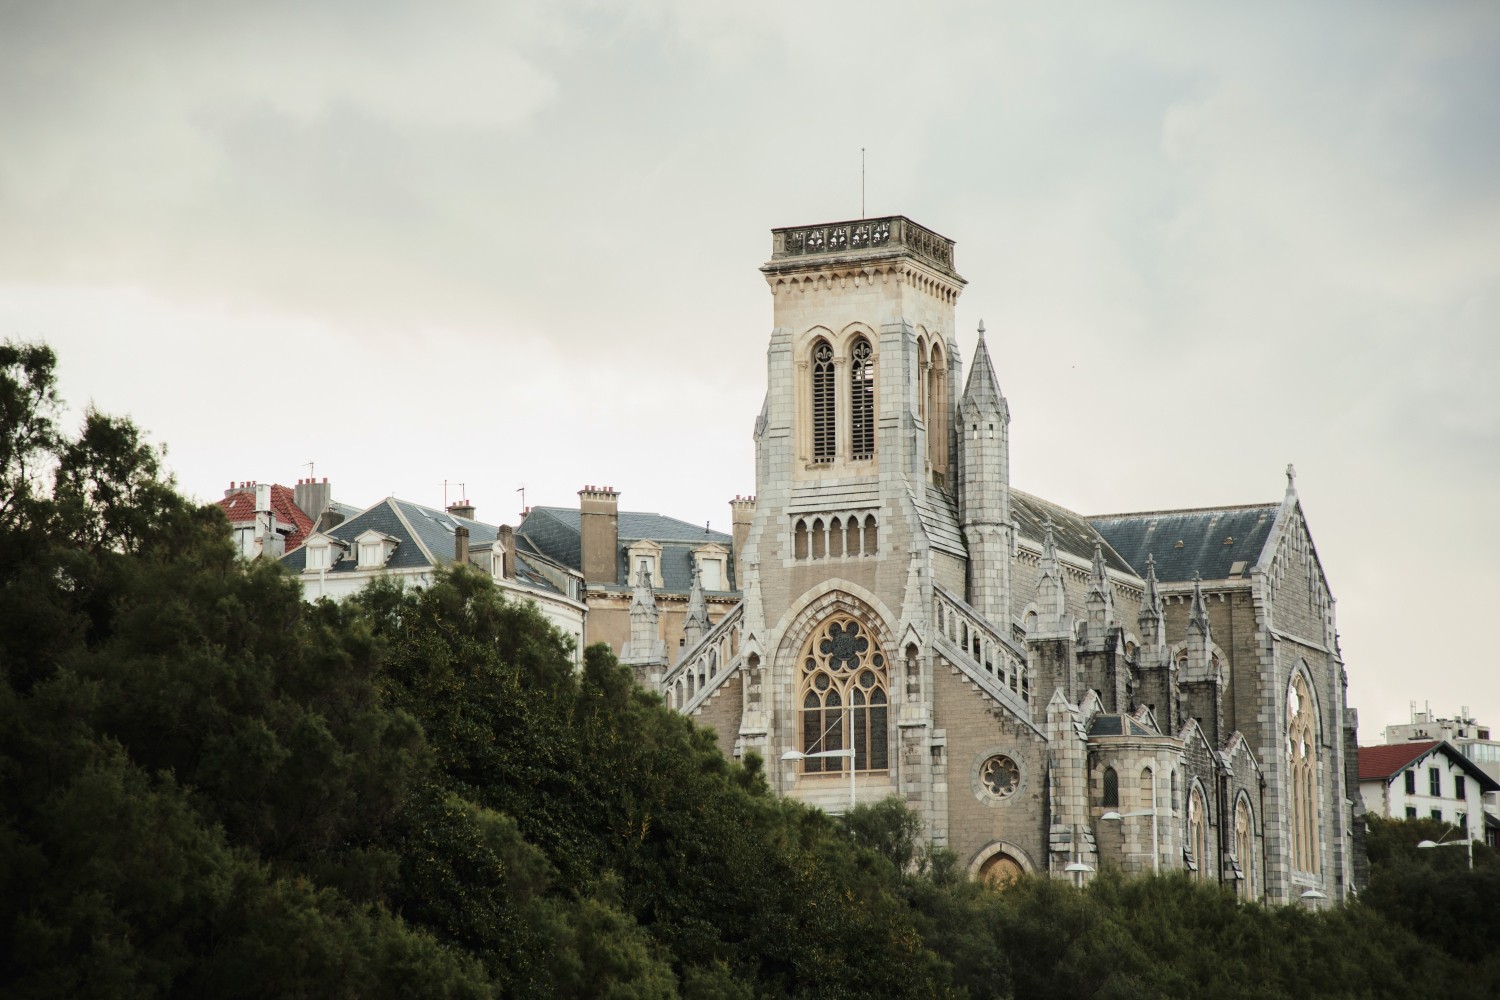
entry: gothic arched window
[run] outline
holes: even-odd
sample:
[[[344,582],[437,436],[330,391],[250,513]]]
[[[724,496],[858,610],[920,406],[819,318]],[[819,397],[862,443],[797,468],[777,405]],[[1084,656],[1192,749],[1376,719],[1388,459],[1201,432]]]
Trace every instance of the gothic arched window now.
[[[1108,808],[1117,808],[1119,804],[1119,786],[1117,772],[1111,767],[1106,767],[1103,774],[1102,805]]]
[[[941,348],[934,342],[926,372],[927,382],[925,389],[927,422],[928,462],[933,471],[940,474],[946,473],[948,452],[947,405],[947,368]]]
[[[888,676],[885,656],[868,630],[852,617],[838,613],[823,622],[806,644],[802,654],[801,749],[807,755],[846,748],[846,733],[852,735],[855,770],[880,771],[888,769]],[[845,757],[811,757],[803,761],[805,773],[843,771]]]
[[[1188,833],[1188,847],[1197,866],[1197,878],[1202,879],[1207,877],[1208,869],[1207,820],[1204,801],[1200,786],[1194,783],[1189,796],[1187,813]]]
[[[1254,899],[1254,870],[1253,819],[1248,801],[1242,797],[1237,803],[1235,817],[1235,856],[1243,876],[1241,888],[1242,898]]]
[[[815,463],[827,463],[833,461],[836,451],[835,390],[835,369],[832,349],[826,340],[818,339],[812,347],[812,416],[813,438],[812,456]]]
[[[1318,832],[1317,828],[1318,782],[1316,708],[1305,675],[1299,672],[1289,686],[1287,707],[1288,727],[1286,746],[1292,838],[1292,856],[1294,869],[1316,874],[1319,870]]]
[[[869,341],[861,336],[854,340],[851,350],[850,379],[850,397],[851,457],[855,460],[866,460],[873,457],[875,449],[875,361]]]

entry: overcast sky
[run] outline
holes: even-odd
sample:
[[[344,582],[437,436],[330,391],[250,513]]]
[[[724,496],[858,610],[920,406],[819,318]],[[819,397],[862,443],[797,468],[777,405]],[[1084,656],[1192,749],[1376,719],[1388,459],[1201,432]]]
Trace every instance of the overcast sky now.
[[[51,343],[69,403],[130,415],[162,445],[183,490],[210,501],[233,479],[294,483],[312,463],[342,501],[364,506],[390,493],[436,507],[466,491],[484,520],[514,522],[521,503],[575,505],[582,485],[615,485],[625,506],[728,528],[728,499],[755,491],[751,431],[762,397],[772,301],[760,273],[773,227],[859,217],[861,147],[867,148],[867,215],[905,214],[957,241],[959,339],[967,361],[981,317],[1012,414],[1012,483],[1085,514],[1277,501],[1289,461],[1333,590],[1350,684],[1366,743],[1418,701],[1500,727],[1500,278],[1500,3],[1053,4],[773,3],[45,3],[0,1],[0,335]]]

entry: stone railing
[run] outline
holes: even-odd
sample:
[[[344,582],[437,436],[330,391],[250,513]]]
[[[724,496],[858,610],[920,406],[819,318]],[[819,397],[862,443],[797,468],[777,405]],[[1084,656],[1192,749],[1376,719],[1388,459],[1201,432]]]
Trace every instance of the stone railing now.
[[[667,672],[662,681],[662,693],[669,707],[688,715],[702,705],[739,665],[741,654],[743,607],[742,601],[723,617],[694,647],[687,649],[674,667]]]
[[[1025,650],[1013,641],[1003,637],[969,605],[942,587],[934,585],[935,649],[971,678],[985,692],[1013,709],[1023,718],[1031,718],[1031,677]]]
[[[857,253],[868,250],[892,247],[905,247],[918,257],[948,272],[953,270],[954,242],[921,226],[902,216],[842,222],[806,227],[791,227],[773,230],[773,260],[802,256]]]

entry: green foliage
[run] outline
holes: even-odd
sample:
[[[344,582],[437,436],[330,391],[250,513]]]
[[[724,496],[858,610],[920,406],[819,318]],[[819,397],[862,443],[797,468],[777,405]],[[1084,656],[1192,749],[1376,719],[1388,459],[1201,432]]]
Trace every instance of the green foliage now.
[[[379,583],[345,605],[303,603],[298,586],[274,566],[237,560],[217,509],[195,509],[175,493],[156,453],[129,423],[90,412],[76,438],[58,430],[53,354],[43,346],[0,346],[0,907],[0,990],[7,996],[579,997],[744,1000],[754,997],[1304,997],[1491,996],[1500,994],[1500,866],[1481,848],[1471,874],[1459,849],[1417,850],[1442,830],[1371,822],[1374,883],[1359,903],[1325,912],[1248,905],[1182,875],[1130,880],[1106,870],[1085,890],[1035,876],[1000,891],[969,881],[953,854],[923,845],[921,823],[896,799],[859,807],[841,820],[769,794],[760,758],[726,762],[711,735],[638,688],[605,646],[590,647],[576,671],[570,646],[532,607],[507,602],[485,575],[457,568],[420,591]]]

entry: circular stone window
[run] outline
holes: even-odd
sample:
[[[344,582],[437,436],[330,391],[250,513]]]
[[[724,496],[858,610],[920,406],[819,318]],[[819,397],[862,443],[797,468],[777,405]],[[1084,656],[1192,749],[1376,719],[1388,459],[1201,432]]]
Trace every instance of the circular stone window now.
[[[978,790],[983,797],[1002,799],[1009,797],[1019,788],[1021,781],[1021,772],[1018,764],[1006,754],[998,753],[990,756],[983,760],[978,769]]]

